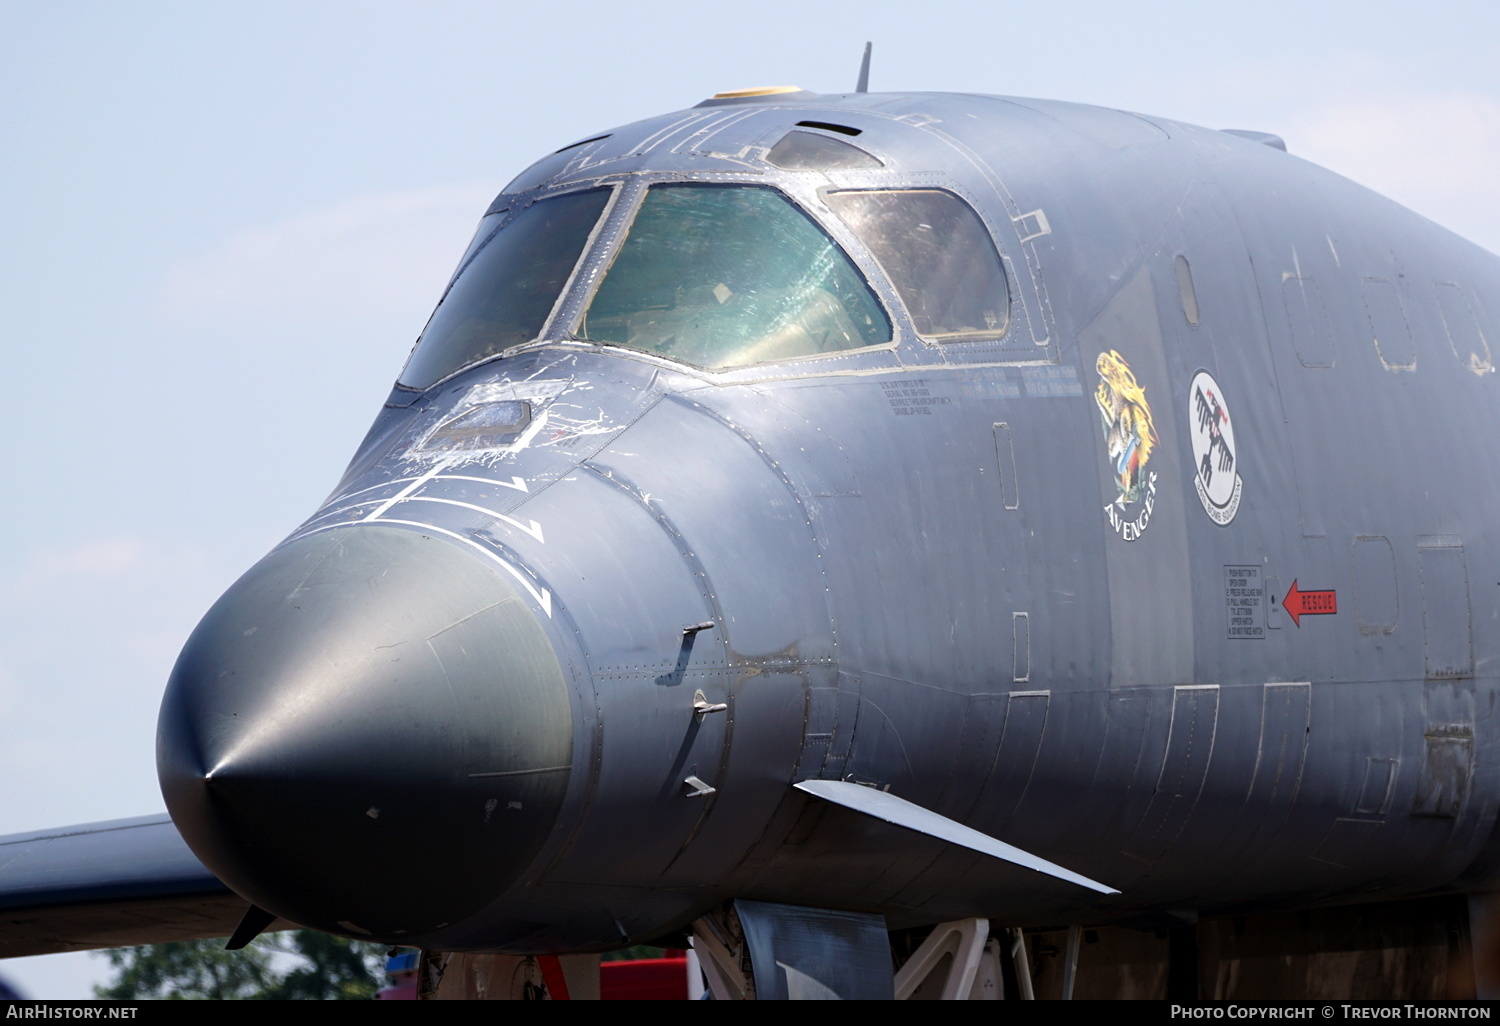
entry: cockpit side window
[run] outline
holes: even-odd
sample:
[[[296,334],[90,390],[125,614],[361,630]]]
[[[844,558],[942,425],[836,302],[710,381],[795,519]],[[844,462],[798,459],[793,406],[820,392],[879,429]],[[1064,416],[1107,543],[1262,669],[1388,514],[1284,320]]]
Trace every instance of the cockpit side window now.
[[[864,241],[896,287],[920,336],[944,342],[996,339],[1005,333],[1009,317],[1009,293],[1004,269],[991,236],[976,212],[954,193],[935,189],[842,191],[827,193],[826,202]]]
[[[595,188],[540,200],[523,209],[479,245],[436,308],[416,346],[399,382],[406,387],[424,390],[456,370],[538,337],[609,198],[609,188]]]
[[[826,232],[779,191],[765,186],[710,183],[668,183],[649,187],[622,245],[584,313],[576,334],[582,339],[645,350],[705,368],[725,369],[889,343],[892,326],[863,275]]]

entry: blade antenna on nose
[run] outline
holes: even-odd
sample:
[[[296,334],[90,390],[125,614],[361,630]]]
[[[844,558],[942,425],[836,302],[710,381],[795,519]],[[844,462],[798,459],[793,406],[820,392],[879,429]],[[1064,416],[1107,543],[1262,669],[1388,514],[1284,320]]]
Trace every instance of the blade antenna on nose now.
[[[275,915],[251,903],[233,934],[225,945],[225,950],[240,950],[246,946],[275,921]]]
[[[855,91],[857,93],[868,93],[869,75],[872,46],[872,42],[867,41],[865,45]]]

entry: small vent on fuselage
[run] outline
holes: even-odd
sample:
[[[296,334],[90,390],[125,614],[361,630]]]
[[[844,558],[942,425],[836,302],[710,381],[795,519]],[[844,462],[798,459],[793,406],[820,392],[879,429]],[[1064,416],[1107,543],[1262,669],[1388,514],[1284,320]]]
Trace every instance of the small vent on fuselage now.
[[[863,130],[847,126],[818,121],[799,121],[796,126],[825,130],[849,136],[859,136]]]

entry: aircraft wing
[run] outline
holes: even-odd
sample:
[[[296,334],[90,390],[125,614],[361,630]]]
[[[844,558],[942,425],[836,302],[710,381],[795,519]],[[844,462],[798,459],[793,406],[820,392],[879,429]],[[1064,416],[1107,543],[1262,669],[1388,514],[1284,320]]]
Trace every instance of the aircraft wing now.
[[[226,887],[196,859],[165,814],[0,837],[0,958],[231,935],[248,904]]]

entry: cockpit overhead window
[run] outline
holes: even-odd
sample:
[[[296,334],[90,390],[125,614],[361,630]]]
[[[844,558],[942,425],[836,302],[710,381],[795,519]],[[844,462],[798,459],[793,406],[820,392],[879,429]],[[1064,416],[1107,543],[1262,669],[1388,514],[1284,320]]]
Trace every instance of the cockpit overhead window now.
[[[460,272],[433,313],[399,381],[407,387],[425,389],[458,369],[538,337],[608,200],[610,189],[595,188],[540,200],[524,208],[485,241]]]
[[[870,346],[891,341],[891,324],[862,274],[828,234],[780,192],[766,186],[710,183],[669,183],[649,187],[622,246],[593,297],[576,331],[579,338],[649,351],[704,368],[723,369]]]
[[[933,189],[834,191],[825,197],[830,206],[868,246],[897,289],[920,336],[940,341],[995,340],[1005,333],[1009,316],[1009,293],[1004,269],[990,234],[974,210],[954,193]]]
[[[883,163],[865,150],[846,142],[812,132],[792,130],[767,152],[766,161],[781,168],[792,170],[806,170],[871,169],[883,167]]]

